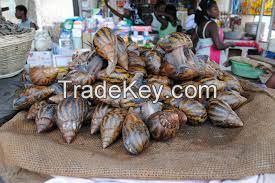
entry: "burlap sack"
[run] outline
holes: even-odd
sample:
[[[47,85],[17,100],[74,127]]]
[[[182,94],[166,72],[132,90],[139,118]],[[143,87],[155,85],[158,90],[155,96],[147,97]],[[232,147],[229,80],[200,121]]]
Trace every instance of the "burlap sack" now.
[[[248,176],[264,173],[275,173],[275,102],[264,94],[258,94],[252,102],[242,107],[238,112],[245,124],[244,128],[238,129],[224,129],[213,127],[209,124],[199,127],[187,127],[178,133],[177,138],[167,142],[155,142],[151,141],[151,145],[141,155],[136,157],[128,155],[124,149],[121,140],[114,144],[106,150],[102,150],[101,143],[99,136],[91,136],[89,133],[89,127],[82,128],[76,140],[73,144],[69,145],[65,144],[59,131],[56,130],[50,133],[37,135],[34,123],[25,119],[26,113],[24,112],[20,113],[0,129],[0,144],[2,155],[6,163],[15,165],[34,172],[51,175],[74,176],[88,178],[117,178],[150,179],[236,179]]]

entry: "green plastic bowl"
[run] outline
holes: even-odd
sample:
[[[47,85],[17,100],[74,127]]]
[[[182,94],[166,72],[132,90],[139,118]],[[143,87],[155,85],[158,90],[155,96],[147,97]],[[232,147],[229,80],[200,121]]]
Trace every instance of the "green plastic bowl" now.
[[[257,79],[262,75],[265,73],[262,69],[257,68],[253,68],[252,65],[244,63],[242,63],[232,60],[230,60],[232,64],[232,66],[231,68],[234,75],[235,73],[235,75],[251,79]]]

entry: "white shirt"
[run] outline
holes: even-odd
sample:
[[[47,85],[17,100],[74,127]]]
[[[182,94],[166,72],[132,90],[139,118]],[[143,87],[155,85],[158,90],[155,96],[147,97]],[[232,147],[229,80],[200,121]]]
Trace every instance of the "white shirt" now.
[[[195,19],[195,14],[191,14],[193,15],[188,16],[186,22],[186,29],[188,30],[195,29],[197,25],[196,26]]]
[[[154,13],[152,13],[153,20],[151,24],[153,30],[155,31],[159,31],[162,25],[158,20]]]

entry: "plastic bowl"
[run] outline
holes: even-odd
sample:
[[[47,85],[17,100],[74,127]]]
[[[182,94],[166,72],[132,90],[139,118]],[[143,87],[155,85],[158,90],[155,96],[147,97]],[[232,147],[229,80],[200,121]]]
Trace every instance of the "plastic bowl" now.
[[[240,40],[244,37],[245,33],[244,32],[236,31],[235,32],[231,31],[229,32],[224,32],[224,38],[230,40]]]
[[[236,62],[238,61],[231,60],[232,66],[231,68],[233,73],[234,74],[238,76],[239,76],[251,79],[257,79],[262,75],[265,73],[262,69],[257,68],[253,68],[252,65],[244,63]]]

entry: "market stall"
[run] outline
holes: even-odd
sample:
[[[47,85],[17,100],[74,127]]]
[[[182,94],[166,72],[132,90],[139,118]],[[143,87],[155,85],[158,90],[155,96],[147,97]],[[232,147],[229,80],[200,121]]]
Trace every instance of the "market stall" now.
[[[148,25],[133,25],[126,21],[115,18],[102,1],[93,1],[83,0],[73,2],[76,13],[82,16],[69,17],[52,25],[45,25],[38,31],[23,28],[0,16],[0,77],[6,80],[0,80],[0,87],[6,87],[1,92],[3,99],[7,98],[7,108],[12,108],[12,118],[0,127],[0,171],[2,165],[18,167],[41,175],[75,177],[90,179],[103,178],[144,180],[213,180],[240,179],[261,174],[275,173],[274,124],[275,91],[265,86],[263,81],[274,71],[275,60],[265,58],[261,53],[268,50],[260,44],[261,32],[261,17],[255,31],[254,23],[246,24],[244,31],[239,18],[233,14],[236,10],[223,15],[220,21],[224,28],[231,28],[226,41],[235,42],[235,49],[242,49],[242,54],[233,56],[228,49],[230,72],[226,70],[207,56],[197,55],[193,52],[194,45],[184,26],[189,4],[184,1],[169,1],[165,3],[177,5],[179,11],[178,16],[182,18],[179,22],[183,27],[182,32],[174,32],[162,38]],[[151,12],[156,1],[137,1],[135,6],[142,11],[144,17]],[[272,14],[268,2],[261,4],[261,14]],[[8,78],[16,75],[17,87],[12,86]],[[119,12],[124,5],[124,1],[116,1],[115,6]],[[57,177],[56,181],[67,181],[66,177]],[[252,40],[243,39],[248,32]],[[242,13],[252,14],[242,7]],[[11,88],[14,92],[5,92]],[[252,13],[258,14],[256,8]],[[78,179],[69,181],[86,181]],[[251,49],[255,51],[251,56]]]

